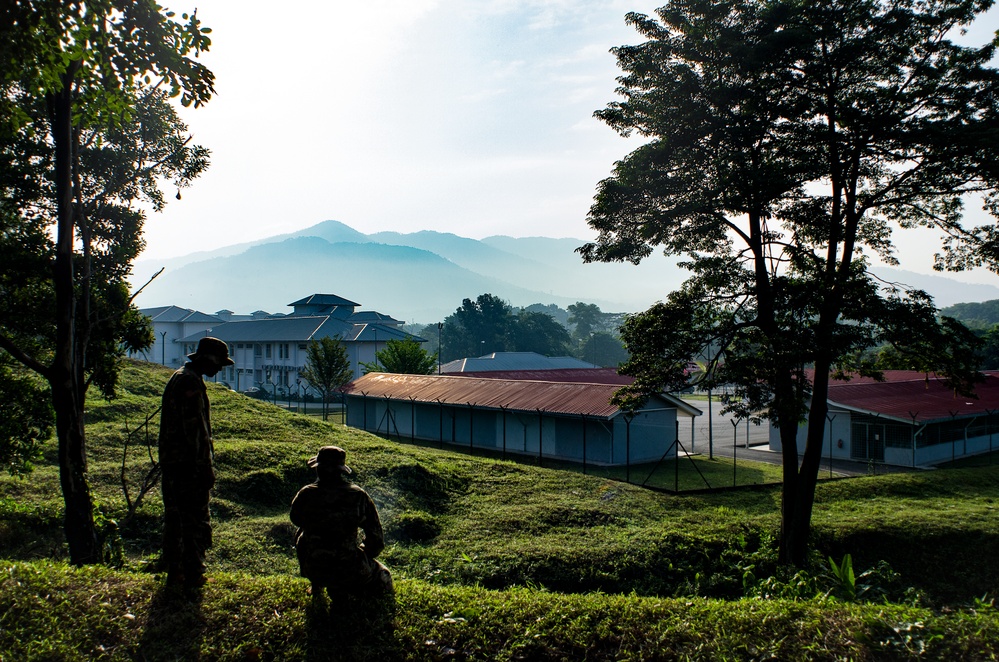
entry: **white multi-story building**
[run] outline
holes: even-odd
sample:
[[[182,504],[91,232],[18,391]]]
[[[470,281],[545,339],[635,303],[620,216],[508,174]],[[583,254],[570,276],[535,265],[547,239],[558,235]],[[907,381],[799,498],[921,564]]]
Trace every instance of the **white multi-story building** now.
[[[157,343],[140,358],[172,367],[181,367],[188,354],[194,352],[200,338],[210,335],[226,342],[235,365],[223,369],[214,379],[236,390],[245,391],[253,387],[284,394],[302,387],[300,373],[305,367],[308,343],[326,337],[338,338],[343,342],[356,378],[363,373],[363,363],[375,362],[375,352],[384,349],[386,341],[413,338],[420,342],[426,341],[401,330],[402,322],[375,311],[354,311],[359,304],[331,294],[315,294],[289,304],[294,312],[283,315],[270,315],[260,310],[244,317],[225,310],[212,315],[173,306],[141,310],[152,319]]]

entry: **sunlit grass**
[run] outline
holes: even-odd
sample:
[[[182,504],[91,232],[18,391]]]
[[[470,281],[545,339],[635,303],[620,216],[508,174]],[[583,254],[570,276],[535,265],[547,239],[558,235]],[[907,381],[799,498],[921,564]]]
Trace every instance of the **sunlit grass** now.
[[[169,370],[134,363],[126,369],[121,400],[89,402],[90,482],[105,516],[119,520],[125,563],[122,572],[71,571],[58,564],[68,558],[61,533],[62,505],[53,442],[46,447],[45,460],[27,480],[0,476],[0,556],[35,563],[0,576],[0,600],[16,601],[16,610],[0,613],[0,650],[35,651],[23,659],[89,659],[103,645],[108,659],[175,659],[194,649],[205,659],[306,659],[329,644],[328,627],[311,619],[293,548],[294,529],[287,517],[291,497],[314,476],[304,462],[323,444],[346,447],[355,478],[377,501],[389,544],[383,556],[401,586],[390,638],[384,643],[357,641],[356,659],[444,659],[464,655],[470,659],[611,659],[742,658],[773,654],[784,659],[874,657],[911,645],[951,653],[963,646],[984,658],[995,652],[994,613],[986,606],[999,592],[992,561],[999,553],[999,465],[828,481],[818,485],[814,514],[814,573],[850,552],[858,573],[884,560],[899,574],[898,588],[912,587],[911,607],[743,600],[744,595],[776,571],[776,534],[779,528],[780,486],[752,484],[776,481],[776,467],[738,464],[735,489],[672,494],[679,468],[681,489],[699,489],[700,475],[723,486],[732,480],[732,460],[699,456],[631,468],[632,473],[650,472],[655,490],[624,482],[619,469],[543,466],[423,444],[401,443],[293,412],[211,385],[218,479],[212,502],[215,545],[208,554],[209,574],[218,581],[206,591],[199,612],[164,613],[161,577],[148,574],[159,554],[161,504],[158,487],[149,491],[131,522],[122,521],[127,506],[121,480],[123,463],[131,500],[155,456],[156,419],[143,423],[156,410]],[[116,601],[97,597],[127,592],[135,621],[120,615]],[[63,624],[66,633],[43,634]],[[561,621],[557,609],[573,614]]]

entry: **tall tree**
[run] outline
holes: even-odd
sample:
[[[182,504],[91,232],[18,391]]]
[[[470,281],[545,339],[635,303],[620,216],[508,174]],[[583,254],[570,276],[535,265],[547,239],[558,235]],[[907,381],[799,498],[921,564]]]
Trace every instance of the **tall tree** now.
[[[835,369],[874,370],[857,359],[861,351],[883,341],[903,343],[936,324],[932,302],[921,293],[880,286],[866,272],[866,251],[894,264],[893,231],[922,225],[940,231],[945,238],[940,264],[956,268],[984,259],[991,227],[968,227],[962,220],[962,198],[972,191],[995,197],[999,180],[999,76],[988,64],[995,48],[963,48],[948,37],[991,5],[991,0],[819,0],[815,2],[748,0],[676,0],[657,10],[658,20],[635,13],[626,18],[647,41],[614,49],[623,72],[618,90],[624,99],[595,114],[624,136],[636,132],[648,141],[615,165],[613,175],[600,183],[588,219],[599,238],[580,249],[585,260],[641,260],[659,246],[669,255],[687,255],[692,277],[661,304],[629,319],[622,334],[633,356],[624,368],[637,379],[623,400],[686,384],[685,364],[694,356],[710,356],[706,378],[740,385],[729,407],[747,415],[759,407],[779,429],[783,452],[781,560],[798,565],[804,564],[826,415],[829,374]],[[797,429],[807,412],[808,427],[802,456],[796,443]],[[955,379],[963,365],[951,366]],[[958,250],[977,245],[978,253]]]
[[[610,333],[601,331],[592,334],[580,347],[578,353],[578,358],[603,367],[612,367],[616,368],[628,360],[629,354],[621,339]]]
[[[426,375],[436,373],[438,368],[438,357],[436,353],[431,354],[424,349],[418,341],[412,338],[387,341],[385,348],[375,353],[375,362],[362,364],[366,374],[372,372],[385,372],[389,373]]]
[[[474,301],[466,297],[459,308],[445,319],[442,335],[442,359],[447,360],[481,355],[487,352],[506,351],[509,331],[515,320],[510,305],[498,297],[486,293],[478,296]]]
[[[533,352],[547,356],[564,356],[569,350],[571,338],[567,329],[550,315],[542,312],[521,311],[516,317],[510,333],[514,351],[525,352]]]
[[[581,344],[586,342],[594,332],[603,330],[604,315],[598,306],[594,304],[589,304],[582,302],[577,302],[568,306],[569,316],[569,324],[574,325],[573,334],[573,338]]]
[[[20,224],[41,228],[51,259],[43,297],[52,341],[41,342],[6,321],[0,335],[0,348],[44,378],[50,386],[58,440],[61,484],[65,503],[65,532],[73,564],[100,561],[87,473],[84,407],[87,387],[93,379],[106,389],[113,383],[114,369],[99,354],[122,340],[122,334],[143,335],[141,321],[128,313],[130,303],[122,278],[141,246],[141,214],[131,204],[139,199],[162,206],[157,183],[171,180],[179,187],[186,186],[206,164],[203,151],[198,158],[185,146],[168,149],[160,161],[147,151],[149,141],[160,142],[166,138],[147,135],[137,107],[145,100],[155,105],[158,89],[188,105],[205,103],[213,93],[213,75],[194,59],[211,44],[196,15],[183,14],[180,20],[151,0],[98,0],[94,2],[43,0],[10,0],[0,15],[0,112],[5,119],[0,134],[5,149],[4,160],[32,176],[28,187],[5,188],[6,213],[18,215]],[[136,150],[121,170],[105,159],[110,144],[124,145],[131,130]],[[168,134],[177,135],[182,124],[170,124]],[[17,145],[31,145],[29,152],[19,152]]]
[[[301,373],[302,378],[306,379],[312,387],[318,390],[322,398],[323,407],[322,412],[324,421],[328,418],[329,404],[330,397],[353,379],[354,375],[346,349],[340,339],[326,336],[320,339],[311,341],[307,349],[305,369]]]

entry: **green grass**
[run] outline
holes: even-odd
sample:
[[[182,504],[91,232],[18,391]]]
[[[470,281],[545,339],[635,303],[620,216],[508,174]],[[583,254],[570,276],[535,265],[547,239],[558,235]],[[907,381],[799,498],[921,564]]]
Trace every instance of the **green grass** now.
[[[523,588],[493,591],[479,587],[442,587],[415,580],[398,581],[394,600],[365,605],[352,600],[316,601],[306,595],[306,581],[289,575],[261,576],[224,572],[193,599],[165,589],[159,576],[96,568],[72,569],[60,563],[0,563],[0,650],[11,660],[496,660],[777,660],[990,659],[999,654],[999,611],[990,607],[937,612],[917,607],[843,603],[828,601],[670,599],[606,594],[562,594]]]
[[[128,365],[118,400],[88,402],[89,480],[105,516],[120,521],[121,569],[66,569],[67,554],[60,530],[62,507],[53,443],[47,445],[45,459],[27,479],[0,477],[0,555],[8,560],[0,577],[0,659],[91,659],[105,645],[107,659],[185,659],[185,652],[197,650],[203,659],[311,659],[331,645],[330,625],[310,609],[296,567],[288,509],[295,491],[314,477],[304,462],[323,444],[346,447],[356,481],[372,495],[381,513],[389,544],[382,557],[398,582],[398,599],[386,642],[357,641],[353,659],[758,659],[912,659],[920,646],[929,659],[969,658],[996,656],[996,610],[986,605],[999,594],[994,558],[999,558],[999,465],[828,481],[818,486],[814,516],[814,563],[807,578],[779,575],[774,558],[780,495],[776,485],[726,492],[670,495],[600,476],[389,441],[211,386],[218,480],[212,503],[215,545],[208,555],[209,574],[216,578],[199,604],[168,608],[160,576],[150,574],[159,553],[161,504],[158,488],[149,492],[132,521],[123,521],[126,503],[121,484],[122,455],[131,498],[155,454],[156,418],[145,432],[142,422],[157,408],[169,371],[143,364]],[[850,552],[858,573],[885,560],[894,571],[879,578],[889,604],[844,604],[815,596],[833,585],[820,574],[828,556],[838,559]],[[706,471],[731,476],[731,461],[698,459]],[[783,595],[785,600],[751,598],[760,595]]]

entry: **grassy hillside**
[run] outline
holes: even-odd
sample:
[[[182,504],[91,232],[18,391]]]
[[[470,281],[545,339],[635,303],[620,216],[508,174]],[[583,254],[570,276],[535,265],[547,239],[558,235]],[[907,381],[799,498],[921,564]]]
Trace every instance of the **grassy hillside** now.
[[[53,447],[28,480],[0,477],[0,634],[0,659],[178,659],[195,650],[205,659],[312,659],[352,632],[351,659],[689,659],[925,657],[943,659],[999,656],[999,575],[993,568],[999,553],[999,466],[860,478],[823,483],[818,490],[815,516],[816,564],[810,573],[773,578],[780,492],[774,487],[719,494],[676,497],[594,477],[397,443],[281,410],[210,384],[219,481],[212,501],[215,547],[208,553],[209,573],[216,578],[198,602],[172,602],[156,569],[161,508],[158,490],[149,491],[133,519],[125,520],[124,474],[132,500],[155,452],[156,420],[144,435],[143,420],[155,410],[169,371],[143,363],[128,366],[118,400],[89,402],[88,422],[92,486],[106,518],[108,553],[119,569],[68,570],[60,526],[62,506]],[[379,505],[389,544],[383,558],[398,580],[395,613],[368,613],[354,605],[311,606],[295,562],[288,508],[295,491],[313,477],[304,460],[329,442],[345,447],[356,478]],[[849,552],[857,572],[874,567],[856,586],[871,585],[866,604],[814,597],[829,591],[847,598],[841,582],[821,571]]]

